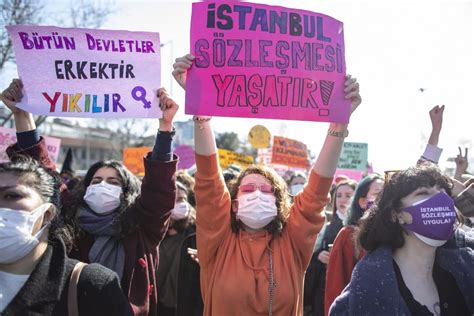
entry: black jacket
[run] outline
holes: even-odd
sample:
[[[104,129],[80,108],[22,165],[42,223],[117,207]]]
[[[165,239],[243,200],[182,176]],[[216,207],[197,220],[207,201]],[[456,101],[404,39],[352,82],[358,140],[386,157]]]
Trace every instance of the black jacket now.
[[[200,268],[198,264],[192,260],[190,256],[187,252],[188,248],[196,249],[196,234],[194,229],[189,229],[188,234],[182,243],[181,250],[180,261],[178,270],[177,303],[177,307],[176,316],[199,316],[203,315],[203,303],[200,288]]]
[[[185,231],[180,233],[184,236],[175,250],[174,250],[179,258],[177,265],[178,265],[176,290],[176,308],[165,308],[159,300],[157,314],[167,316],[203,316],[203,305],[200,288],[200,269],[198,264],[192,260],[190,256],[187,252],[188,248],[196,249],[196,235],[194,226],[190,226]],[[164,267],[164,264],[161,269],[157,269],[157,273],[165,273],[171,267]],[[158,287],[158,292],[170,290],[157,283]],[[162,264],[167,262],[165,260],[159,263]],[[158,276],[156,280],[161,280]],[[163,251],[161,247],[160,251]]]
[[[79,261],[67,258],[64,244],[58,240],[50,242],[47,249],[25,284],[3,312],[1,316],[34,316],[45,315],[64,316],[68,315],[68,307],[67,292],[70,276],[75,265]],[[79,314],[84,316],[105,315],[132,315],[131,308],[120,287],[118,276],[112,271],[98,264],[89,264],[82,271],[77,289],[78,297]]]
[[[336,236],[343,227],[343,222],[335,213],[331,222],[326,224],[319,234],[323,234],[317,238],[321,240],[317,245],[305,275],[304,292],[304,299],[305,311],[311,311],[309,315],[316,316],[324,316],[324,300],[326,280],[326,264],[322,263],[318,258],[319,254],[323,251],[329,251],[329,245],[334,243]]]

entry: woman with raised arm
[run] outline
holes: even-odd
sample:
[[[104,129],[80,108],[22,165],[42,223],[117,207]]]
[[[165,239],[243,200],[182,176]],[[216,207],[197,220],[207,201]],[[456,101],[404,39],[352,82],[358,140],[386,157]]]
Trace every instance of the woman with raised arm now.
[[[62,212],[67,224],[74,228],[74,243],[69,256],[84,262],[99,263],[116,272],[121,280],[122,288],[129,300],[135,315],[156,315],[157,302],[156,279],[155,274],[158,260],[157,247],[166,234],[168,220],[175,203],[176,188],[174,177],[176,170],[177,158],[172,155],[171,146],[173,134],[173,119],[179,107],[168,95],[164,89],[159,89],[158,94],[163,115],[159,122],[159,129],[153,151],[144,157],[145,174],[142,183],[124,166],[118,161],[99,161],[90,167],[82,183],[78,184],[74,192],[62,194]],[[7,151],[10,157],[21,154],[30,156],[47,168],[55,169],[54,163],[50,159],[43,139],[39,137],[32,114],[15,107],[22,97],[22,82],[14,79],[9,88],[0,95],[4,103],[12,110],[16,124],[18,143],[9,147]]]
[[[227,189],[218,165],[217,149],[209,117],[195,117],[195,145],[197,169],[195,190],[197,206],[197,243],[201,273],[201,286],[204,303],[204,315],[302,315],[303,300],[302,295],[304,274],[311,257],[316,237],[324,222],[323,210],[329,199],[328,194],[344,140],[347,135],[347,124],[331,123],[320,154],[310,173],[307,185],[294,197],[294,203],[290,205],[286,185],[283,179],[272,170],[262,166],[252,166],[242,171],[233,184]],[[345,85],[346,99],[351,100],[352,113],[361,103],[359,85],[354,78],[348,76]],[[193,56],[188,55],[176,60],[173,73],[178,82],[185,88],[186,71],[192,66]]]

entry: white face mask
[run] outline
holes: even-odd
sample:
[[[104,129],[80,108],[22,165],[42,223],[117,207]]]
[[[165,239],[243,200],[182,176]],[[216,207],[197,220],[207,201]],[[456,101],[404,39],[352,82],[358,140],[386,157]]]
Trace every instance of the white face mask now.
[[[430,246],[435,247],[440,247],[444,245],[447,241],[448,240],[437,240],[429,238],[413,232],[414,235],[423,242]]]
[[[270,194],[263,194],[258,190],[251,193],[241,195],[238,199],[238,208],[236,217],[249,227],[253,229],[261,229],[271,222],[277,215],[276,199],[274,195]]]
[[[45,203],[31,212],[15,210],[6,208],[0,208],[0,264],[9,264],[15,262],[29,254],[40,242],[40,238],[47,226],[42,227],[34,236],[32,235],[33,229],[38,219],[42,217],[47,210],[53,205],[49,203]]]
[[[189,213],[189,204],[186,202],[179,202],[175,204],[175,208],[172,210],[171,217],[174,220],[179,220],[183,219],[187,217]]]
[[[294,184],[296,185],[291,185],[290,189],[290,193],[294,196],[299,193],[299,192],[303,190],[304,186],[304,184]]]
[[[347,213],[344,213],[338,210],[336,210],[336,213],[339,218],[343,221],[346,220],[347,216]]]
[[[103,181],[97,184],[89,185],[84,196],[84,200],[91,209],[96,213],[100,215],[104,215],[110,213],[116,209],[120,206],[121,202],[120,198],[122,193],[122,189],[120,186],[112,185]]]

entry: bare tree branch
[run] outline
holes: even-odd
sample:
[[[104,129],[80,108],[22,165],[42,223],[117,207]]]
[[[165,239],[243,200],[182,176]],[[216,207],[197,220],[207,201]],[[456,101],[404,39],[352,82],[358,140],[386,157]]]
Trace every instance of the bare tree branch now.
[[[11,40],[6,30],[5,26],[9,25],[24,24],[37,24],[41,22],[41,12],[43,8],[39,1],[31,0],[2,0],[1,9],[2,12],[0,18],[0,71],[7,62],[15,60],[14,59]]]
[[[112,1],[108,1],[104,2],[100,1],[91,1],[78,0],[74,1],[71,1],[70,10],[70,16],[72,23],[72,27],[91,28],[98,28],[104,24],[109,15],[111,15],[115,10],[115,3]]]
[[[50,12],[46,12],[44,7],[39,0],[2,0],[0,7],[1,8],[0,23],[0,73],[7,62],[15,62],[14,56],[12,48],[12,43],[5,26],[9,25],[24,24],[38,24],[47,18],[50,23],[50,16],[55,16],[51,23],[59,25],[86,28],[98,28],[102,26],[106,20],[115,10],[115,3],[113,0],[102,2],[103,1],[81,0],[70,1],[70,7],[67,18],[59,12],[56,14]],[[12,119],[12,115],[10,114],[0,116],[1,121],[0,126],[4,126],[8,121]],[[37,126],[41,125],[47,118],[40,115],[36,121]],[[64,21],[73,21],[69,25],[65,25]]]

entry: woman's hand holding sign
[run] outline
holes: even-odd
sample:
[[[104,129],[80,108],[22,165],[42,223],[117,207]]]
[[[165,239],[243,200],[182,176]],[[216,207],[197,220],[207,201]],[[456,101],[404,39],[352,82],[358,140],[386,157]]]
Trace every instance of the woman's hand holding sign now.
[[[21,80],[17,79],[13,79],[11,83],[8,88],[3,91],[0,95],[0,98],[4,103],[12,112],[14,114],[18,114],[24,111],[16,107],[16,103],[21,101],[23,95],[22,91],[23,87]]]
[[[23,91],[22,93],[23,86],[22,81],[18,79],[13,79],[11,83],[8,88],[3,91],[0,95],[0,99],[12,112],[15,120],[15,124],[17,132],[21,132],[30,131],[36,129],[36,125],[34,120],[32,114],[21,109],[16,106],[17,103],[20,102],[23,97]]]
[[[187,71],[192,65],[195,58],[193,55],[189,54],[186,55],[175,59],[176,62],[172,65],[174,69],[172,73],[175,79],[178,83],[183,89],[186,89],[186,85]]]
[[[158,90],[158,96],[160,99],[160,107],[162,111],[162,117],[159,121],[159,130],[168,132],[172,131],[173,127],[173,120],[179,108],[176,102],[169,96],[167,92],[163,87]]]
[[[345,98],[346,99],[350,99],[351,103],[351,114],[356,110],[361,103],[362,101],[359,91],[359,83],[358,83],[356,78],[352,78],[352,76],[350,75],[346,75],[346,78],[344,92],[346,93]]]
[[[326,139],[313,169],[318,175],[325,177],[333,177],[335,172],[344,140],[348,135],[347,124],[343,123],[330,123],[328,133]],[[346,99],[351,101],[351,116],[361,103],[362,99],[360,95],[359,84],[356,79],[347,74],[346,78],[344,91]]]

